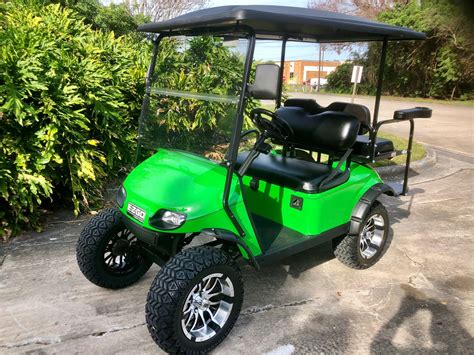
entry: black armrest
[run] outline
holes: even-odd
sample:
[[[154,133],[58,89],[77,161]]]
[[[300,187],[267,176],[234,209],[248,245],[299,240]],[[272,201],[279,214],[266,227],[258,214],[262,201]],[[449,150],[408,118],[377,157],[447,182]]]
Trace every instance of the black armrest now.
[[[400,110],[395,111],[394,114],[393,118],[396,120],[408,120],[416,118],[430,118],[432,115],[432,109],[424,107],[415,107],[415,108]]]

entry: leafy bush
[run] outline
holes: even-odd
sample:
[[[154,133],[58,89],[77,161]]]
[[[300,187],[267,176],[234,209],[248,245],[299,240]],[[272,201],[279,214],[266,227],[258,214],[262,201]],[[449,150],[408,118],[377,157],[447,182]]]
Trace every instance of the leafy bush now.
[[[132,162],[135,156],[137,123],[144,91],[144,79],[151,51],[150,45],[136,36],[116,37],[114,33],[94,30],[98,22],[94,26],[84,23],[82,16],[70,8],[57,4],[46,5],[29,0],[0,4],[0,155],[0,237],[18,233],[24,227],[38,227],[41,210],[52,202],[72,200],[75,212],[80,212],[99,200],[107,178]],[[156,85],[220,95],[237,95],[240,88],[243,59],[230,51],[218,38],[195,38],[190,43],[189,50],[183,51],[176,41],[162,41],[154,77]],[[163,114],[155,118],[162,133],[161,140],[152,142],[155,146],[179,143],[182,147],[202,153],[215,153],[219,156],[225,148],[234,116],[227,103],[161,96],[160,100],[152,100],[152,112]],[[90,10],[86,5],[96,0],[90,0],[67,6],[84,5],[83,14]],[[249,103],[247,111],[254,107],[254,103]]]
[[[384,78],[383,93],[389,95],[423,97],[470,99],[474,94],[474,35],[472,18],[459,6],[452,0],[427,0],[420,4],[416,1],[409,1],[403,4],[399,4],[380,13],[378,17],[379,21],[394,25],[407,27],[427,34],[427,41],[411,41],[389,42]],[[381,44],[376,42],[371,42],[362,57],[353,56],[354,64],[365,66],[362,81],[358,88],[358,93],[369,94],[374,94],[377,83]],[[328,90],[343,93],[350,93],[352,88],[350,81],[349,64],[344,64],[328,76]]]
[[[474,93],[474,67],[472,63],[474,59],[474,36],[472,19],[467,13],[463,12],[463,8],[451,0],[432,0],[424,2],[420,5],[415,1],[411,1],[403,6],[399,5],[390,10],[383,12],[379,15],[378,20],[389,24],[408,27],[426,33],[428,37],[426,41],[406,41],[389,44],[384,84],[384,91],[391,95],[444,98],[452,98]],[[375,86],[376,69],[379,58],[380,44],[372,44],[369,48],[367,59],[372,72],[373,84]]]
[[[141,14],[133,15],[125,3],[115,4],[112,2],[105,6],[98,0],[35,0],[40,2],[44,5],[57,3],[64,7],[72,10],[83,19],[84,23],[91,25],[93,29],[105,31],[113,31],[116,37],[128,34],[139,37],[139,35],[136,31],[137,26],[142,23],[151,21],[149,18]]]
[[[348,94],[352,93],[353,89],[353,83],[351,83],[352,71],[354,65],[360,65],[364,66],[365,62],[359,58],[350,63],[344,63],[337,67],[336,70],[330,73],[327,78],[327,84],[325,89],[331,92],[341,93]],[[357,86],[357,94],[362,94],[371,95],[375,94],[375,87],[368,77],[370,74],[365,66],[362,75],[361,82]]]
[[[27,2],[17,2],[0,4],[0,134],[0,236],[6,237],[26,226],[37,226],[40,206],[46,202],[67,197],[72,199],[76,213],[98,198],[107,176],[112,175],[132,158],[136,127],[144,86],[143,80],[149,51],[146,43],[138,43],[124,37],[114,38],[113,34],[93,30],[69,9],[64,9],[57,5],[40,6]]]
[[[353,65],[352,63],[343,63],[327,76],[327,82],[326,89],[332,92],[341,93],[351,93],[351,88],[352,86],[351,81],[351,77]]]

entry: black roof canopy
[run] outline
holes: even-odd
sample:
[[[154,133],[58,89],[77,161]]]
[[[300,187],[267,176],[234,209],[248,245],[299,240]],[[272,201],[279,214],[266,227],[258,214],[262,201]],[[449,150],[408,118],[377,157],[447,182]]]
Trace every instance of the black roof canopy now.
[[[325,42],[351,42],[381,40],[420,40],[426,38],[425,34],[411,30],[407,28],[389,25],[357,17],[328,11],[303,8],[280,6],[248,5],[250,6],[222,6],[195,11],[166,21],[146,24],[139,26],[138,31],[145,32],[162,33],[193,34],[203,32],[211,32],[226,28],[252,28],[259,39],[274,39],[286,37],[290,39]]]

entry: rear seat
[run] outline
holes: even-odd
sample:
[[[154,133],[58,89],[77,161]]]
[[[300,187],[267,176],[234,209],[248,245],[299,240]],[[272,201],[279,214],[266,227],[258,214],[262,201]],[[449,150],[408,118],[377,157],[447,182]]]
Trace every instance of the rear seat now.
[[[303,108],[308,114],[316,114],[327,111],[343,112],[355,116],[361,123],[358,136],[353,146],[353,154],[356,156],[360,156],[366,158],[370,156],[370,146],[368,133],[371,122],[371,117],[369,109],[365,106],[357,104],[341,102],[335,102],[326,107],[319,105],[315,100],[311,99],[292,98],[287,100],[284,104],[285,107],[298,107]],[[377,138],[375,148],[375,156],[384,155],[394,151],[393,141],[381,138]]]

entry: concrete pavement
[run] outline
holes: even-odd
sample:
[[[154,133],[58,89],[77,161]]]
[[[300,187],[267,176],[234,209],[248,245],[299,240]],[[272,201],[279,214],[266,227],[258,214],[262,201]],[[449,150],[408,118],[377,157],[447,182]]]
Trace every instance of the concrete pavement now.
[[[433,117],[429,119],[417,119],[415,125],[415,139],[422,143],[426,143],[430,145],[469,154],[474,158],[474,107],[470,106],[463,106],[446,103],[435,103],[408,101],[399,99],[386,98],[382,98],[380,107],[379,120],[392,119],[395,110],[405,109],[420,106],[425,106],[433,109]],[[317,94],[305,93],[290,93],[290,97],[313,98],[321,105],[326,106],[333,102],[337,101],[350,102],[351,97],[344,95]],[[396,134],[401,136],[408,137],[409,124],[405,123],[393,124],[384,126],[381,130]],[[365,105],[370,109],[372,114],[375,101],[375,97],[356,96],[354,103]]]

